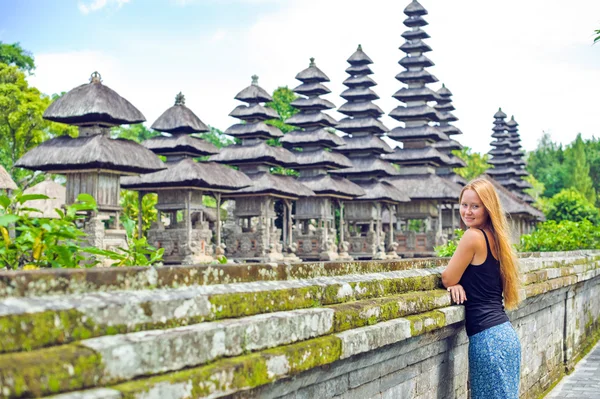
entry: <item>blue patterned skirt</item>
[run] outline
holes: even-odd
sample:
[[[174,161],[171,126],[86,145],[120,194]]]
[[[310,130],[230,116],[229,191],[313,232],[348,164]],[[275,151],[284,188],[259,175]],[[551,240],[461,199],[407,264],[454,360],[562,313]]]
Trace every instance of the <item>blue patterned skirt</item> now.
[[[521,349],[518,337],[510,322],[505,323],[492,327],[469,337],[469,364],[471,399],[519,399]]]

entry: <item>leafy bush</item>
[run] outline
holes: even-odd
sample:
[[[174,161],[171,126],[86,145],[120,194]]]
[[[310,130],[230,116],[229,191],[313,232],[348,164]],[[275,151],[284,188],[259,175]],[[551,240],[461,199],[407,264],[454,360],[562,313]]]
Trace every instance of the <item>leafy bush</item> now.
[[[596,225],[600,225],[600,211],[579,192],[571,188],[563,190],[551,198],[548,204],[546,216],[548,220],[554,220],[558,222],[565,220],[576,222],[587,220]]]
[[[600,249],[600,226],[594,226],[590,221],[586,220],[577,222],[566,220],[558,222],[553,219],[538,225],[536,230],[531,234],[522,236],[518,249],[523,252],[546,251],[567,251],[581,249]]]
[[[460,229],[455,229],[455,238],[444,245],[435,247],[434,249],[436,252],[437,256],[442,257],[452,257],[457,248],[458,243],[462,237],[464,233],[464,231]]]

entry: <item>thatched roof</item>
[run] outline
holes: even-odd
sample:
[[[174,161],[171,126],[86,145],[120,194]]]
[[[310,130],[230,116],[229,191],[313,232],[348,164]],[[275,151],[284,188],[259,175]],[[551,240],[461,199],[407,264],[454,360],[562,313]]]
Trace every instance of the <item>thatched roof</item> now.
[[[312,97],[310,98],[298,98],[290,103],[290,105],[300,110],[307,111],[318,111],[336,108],[334,104],[328,100],[317,97]]]
[[[301,95],[310,96],[317,96],[327,94],[331,92],[327,87],[320,83],[316,82],[314,83],[303,83],[293,89],[294,92]]]
[[[347,179],[340,176],[334,176],[327,174],[323,174],[321,175],[300,177],[296,180],[303,184],[316,194],[319,195],[328,195],[346,198],[349,199],[359,197],[365,194],[365,192],[361,187]]]
[[[348,158],[341,154],[320,149],[321,150],[294,152],[296,164],[295,168],[299,169],[304,168],[326,168],[335,169],[351,167],[353,165]]]
[[[403,24],[408,27],[420,27],[428,25],[428,22],[419,16],[415,17],[410,17],[404,20]]]
[[[505,119],[507,116],[502,110],[500,107],[497,112],[494,114],[494,118],[499,119]]]
[[[389,146],[388,144],[381,139],[375,136],[369,134],[364,136],[347,136],[343,137],[344,145],[335,149],[337,150],[335,151],[346,154],[362,151],[368,151],[375,154],[391,153],[395,152]]]
[[[365,191],[366,195],[356,198],[357,201],[376,201],[396,203],[407,202],[411,200],[404,192],[400,190],[390,183],[385,181],[371,180],[370,181],[360,182],[356,183]]]
[[[419,56],[407,56],[401,59],[399,62],[400,65],[406,68],[430,67],[435,65],[429,58],[424,55]]]
[[[439,126],[426,125],[411,127],[397,127],[391,130],[388,134],[389,137],[399,141],[418,140],[425,140],[438,141],[449,140],[448,136],[442,132]]]
[[[379,99],[379,96],[371,89],[367,87],[361,86],[357,86],[355,87],[351,87],[343,91],[340,96],[346,100],[362,100],[371,101]]]
[[[431,47],[425,43],[420,39],[414,39],[416,40],[408,41],[406,42],[401,45],[399,49],[404,52],[409,54],[410,53],[419,52],[423,53],[432,51]]]
[[[486,179],[492,183],[496,189],[503,208],[506,213],[513,214],[527,214],[541,221],[545,220],[545,217],[543,213],[518,197],[518,195],[510,191],[497,181],[486,175],[482,175],[481,177]]]
[[[363,51],[362,46],[359,44],[356,51],[347,59],[347,62],[351,64],[352,65],[365,65],[372,64],[373,62]]]
[[[197,162],[192,159],[188,158],[177,162],[171,163],[167,163],[167,169],[158,172],[132,177],[126,177],[121,179],[121,186],[126,189],[151,191],[166,188],[187,188],[191,187],[205,189],[212,191],[222,191],[227,192],[246,187],[252,184],[250,180],[244,173],[220,164],[209,162]]]
[[[233,193],[227,194],[227,197],[241,197],[255,195],[273,195],[296,199],[300,197],[307,197],[315,195],[309,188],[299,182],[292,176],[277,175],[266,172],[261,172],[257,173],[247,174],[253,183],[249,186]]]
[[[416,0],[414,0],[404,9],[404,13],[409,16],[417,16],[424,15],[428,14],[427,10]]]
[[[219,152],[218,148],[212,144],[196,137],[191,137],[186,134],[177,134],[172,136],[157,136],[144,141],[142,145],[156,154],[161,155],[186,155],[194,157],[216,154]]]
[[[309,67],[303,70],[297,74],[295,78],[305,83],[322,82],[330,82],[329,78],[317,67],[314,61],[314,58],[310,58],[310,62]]]
[[[103,85],[99,74],[95,72],[92,76],[90,83],[84,84],[73,89],[52,103],[43,114],[44,119],[67,124],[76,125],[96,124],[106,126],[141,123],[146,120],[142,113],[129,102],[107,86]]]
[[[249,103],[268,102],[272,101],[272,97],[263,88],[258,85],[258,76],[253,74],[252,79],[252,84],[241,91],[235,96],[235,99],[245,102]]]
[[[412,148],[398,149],[392,154],[384,155],[384,159],[396,163],[403,165],[415,165],[430,164],[440,166],[447,165],[451,162],[447,155],[430,146],[420,148]]]
[[[370,156],[368,157],[359,157],[349,158],[352,163],[353,167],[333,171],[330,173],[347,176],[359,176],[364,175],[381,177],[397,175],[398,173],[397,169],[389,162],[382,159],[376,156]]]
[[[279,166],[294,166],[296,162],[295,154],[284,148],[270,146],[264,142],[261,142],[253,145],[234,145],[223,148],[219,154],[211,156],[210,161],[233,165],[260,164]]]
[[[0,165],[0,189],[16,190],[18,188],[14,181],[12,179],[10,175],[2,165]]]
[[[378,84],[369,76],[365,74],[359,73],[354,73],[343,82],[344,85],[348,87],[372,87]]]
[[[67,136],[57,137],[44,142],[26,153],[15,165],[26,169],[57,173],[72,173],[78,170],[93,169],[101,169],[128,174],[148,173],[164,169],[166,167],[154,153],[133,141],[121,139],[111,139],[104,134],[74,138]]]
[[[185,100],[183,94],[179,93],[176,97],[175,105],[166,110],[152,125],[151,128],[155,130],[174,134],[177,133],[188,133],[188,134],[204,132],[208,132],[209,128],[188,108],[185,105]]]
[[[279,119],[279,115],[274,109],[266,107],[262,105],[258,104],[252,104],[248,106],[244,105],[239,105],[228,115],[239,119],[252,121],[259,120]]]
[[[426,200],[449,201],[453,201],[457,202],[462,188],[460,185],[442,177],[434,174],[428,174],[424,175],[408,175],[389,177],[384,180],[392,184],[399,190],[407,195],[413,200]]]
[[[408,30],[402,33],[401,35],[404,39],[408,40],[421,39],[425,39],[430,38],[429,34],[426,33],[426,32],[419,28],[418,28],[414,30]]]
[[[438,127],[440,131],[449,136],[452,135],[458,135],[462,134],[462,131],[458,128],[454,126],[450,125],[445,125],[447,126],[440,126]]]
[[[424,105],[411,107],[407,107],[400,105],[390,112],[388,115],[395,119],[402,122],[413,121],[432,121],[436,122],[440,120],[440,113],[433,108],[428,105]]]
[[[438,81],[436,77],[429,72],[425,70],[412,71],[410,70],[404,70],[396,75],[395,78],[401,82],[407,84],[415,82],[434,83]]]
[[[286,148],[303,147],[310,145],[315,145],[327,147],[336,147],[344,145],[344,140],[340,137],[323,129],[310,129],[312,130],[298,131],[293,131],[286,134],[280,139],[280,143]]]
[[[373,74],[373,72],[369,66],[367,65],[352,65],[346,69],[345,72],[348,73],[352,75],[363,74],[367,75],[368,74]]]
[[[451,139],[447,140],[445,140],[434,143],[432,146],[443,152],[447,153],[454,150],[459,150],[463,148],[463,147],[458,141]]]
[[[266,139],[282,137],[283,133],[276,127],[271,125],[267,125],[265,122],[261,121],[260,122],[246,123],[235,124],[230,127],[224,132],[225,134],[240,138],[261,138]]]
[[[286,120],[285,123],[295,126],[303,128],[318,127],[334,127],[337,123],[334,118],[324,113],[320,112],[313,113],[303,112],[299,112]]]
[[[382,135],[390,130],[379,120],[374,117],[369,116],[365,117],[357,117],[347,117],[340,120],[336,126],[336,129],[349,134],[360,132],[366,132],[377,135]]]
[[[409,88],[403,87],[395,93],[394,92],[393,97],[401,101],[406,103],[412,101],[438,101],[440,98],[437,92],[427,87],[415,88]],[[421,108],[423,112],[429,112],[433,111],[435,113],[436,109],[434,108],[429,109],[425,108]],[[416,108],[418,107],[410,107],[406,109]]]
[[[380,107],[370,101],[372,100],[364,101],[360,101],[363,99],[352,99],[346,103],[341,106],[337,111],[341,113],[350,116],[369,116],[377,118],[384,114]]]
[[[50,198],[43,200],[36,200],[28,201],[25,205],[26,207],[40,210],[42,212],[29,212],[29,217],[50,218],[60,218],[55,209],[62,209],[66,202],[66,188],[60,184],[53,181],[54,180],[47,179],[23,191],[23,194],[27,195],[32,194],[41,194]]]

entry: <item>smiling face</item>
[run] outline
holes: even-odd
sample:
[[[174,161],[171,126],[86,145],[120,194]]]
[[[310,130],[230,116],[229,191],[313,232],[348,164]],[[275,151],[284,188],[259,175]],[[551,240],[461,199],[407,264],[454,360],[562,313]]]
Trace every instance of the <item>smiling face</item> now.
[[[460,215],[465,225],[470,228],[482,228],[487,223],[489,216],[478,194],[474,190],[468,189],[463,192],[460,205]]]

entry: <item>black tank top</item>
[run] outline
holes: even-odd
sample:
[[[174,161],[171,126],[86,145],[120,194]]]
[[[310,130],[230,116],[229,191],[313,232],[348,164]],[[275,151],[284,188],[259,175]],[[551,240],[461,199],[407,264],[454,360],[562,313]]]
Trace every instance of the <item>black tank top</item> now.
[[[480,265],[474,265],[470,264],[466,269],[459,282],[466,292],[467,301],[464,302],[466,314],[466,332],[469,337],[491,327],[501,324],[509,320],[504,310],[503,301],[503,288],[500,271],[500,262],[493,257],[487,236],[484,231],[480,229],[484,235],[486,241],[487,253],[485,261]]]

